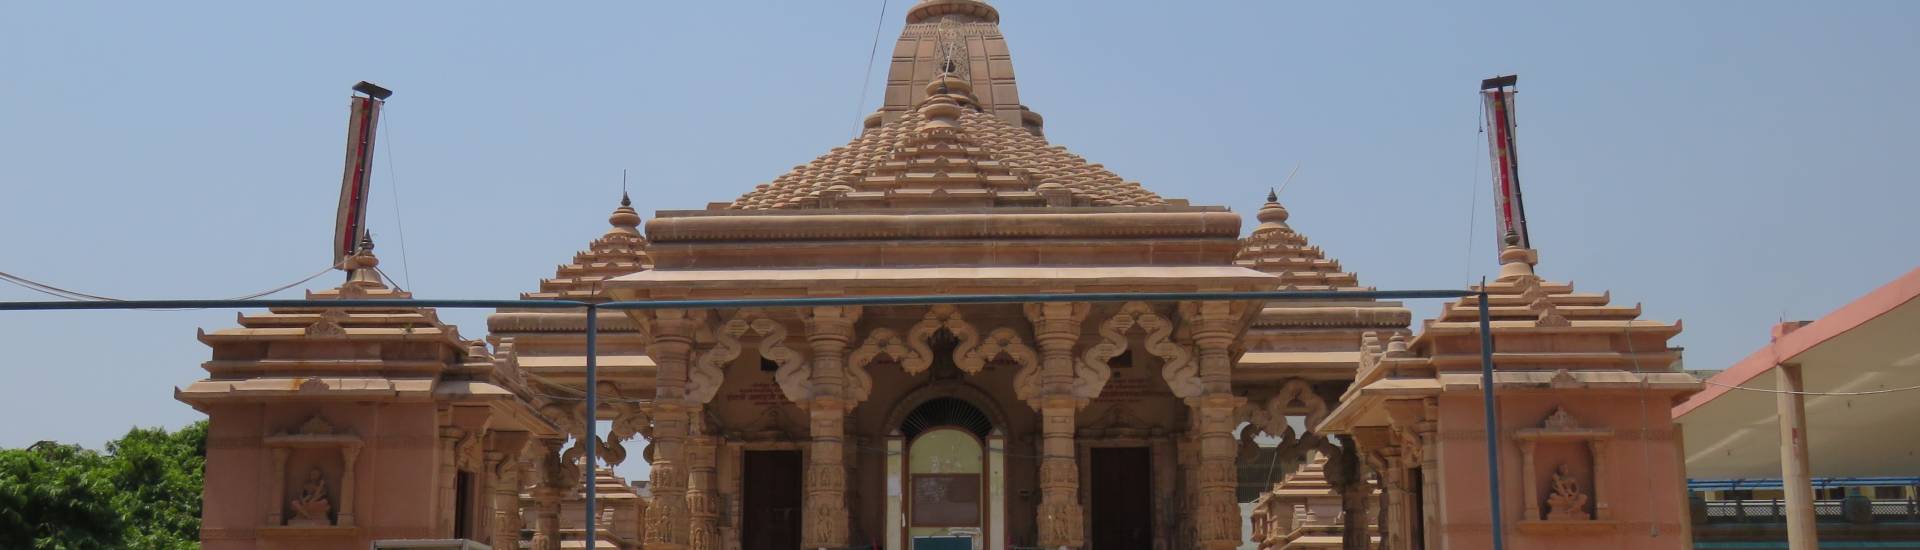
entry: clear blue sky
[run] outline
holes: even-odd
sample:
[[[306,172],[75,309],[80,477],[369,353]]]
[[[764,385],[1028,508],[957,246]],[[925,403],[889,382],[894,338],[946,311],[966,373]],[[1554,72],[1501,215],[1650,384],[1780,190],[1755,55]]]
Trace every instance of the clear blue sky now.
[[[1304,166],[1284,197],[1296,226],[1371,286],[1460,287],[1495,268],[1475,86],[1482,77],[1519,73],[1522,170],[1543,275],[1646,306],[1647,318],[1685,320],[1688,368],[1721,368],[1762,344],[1776,319],[1813,318],[1920,264],[1920,191],[1912,161],[1920,147],[1920,2],[1343,3],[1336,2],[999,1],[1026,104],[1046,116],[1048,138],[1162,194],[1251,213],[1296,162]],[[398,2],[364,6],[287,2],[171,3],[12,2],[0,7],[0,270],[117,298],[224,297],[277,286],[325,266],[341,166],[348,85],[366,78],[396,90],[384,126],[371,221],[386,265],[424,297],[515,297],[601,233],[618,196],[620,169],[630,168],[638,208],[689,209],[732,197],[845,141],[877,101],[884,60],[910,0],[892,0],[866,105],[858,105],[879,1],[598,3]],[[200,417],[170,393],[199,377],[207,352],[193,332],[233,325],[234,312],[1,313],[0,447],[51,439],[97,445],[136,424],[178,426]],[[483,313],[446,312],[471,338],[483,334]],[[0,287],[0,300],[41,299],[16,287]],[[404,216],[405,260],[394,210],[396,189]]]

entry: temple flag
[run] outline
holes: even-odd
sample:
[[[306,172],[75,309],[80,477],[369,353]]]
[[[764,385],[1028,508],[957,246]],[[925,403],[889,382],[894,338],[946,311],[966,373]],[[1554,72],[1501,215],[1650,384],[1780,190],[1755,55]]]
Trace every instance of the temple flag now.
[[[367,82],[360,82],[353,89],[368,95],[351,97],[345,166],[336,220],[336,228],[332,241],[334,265],[339,266],[348,257],[352,255],[366,233],[366,214],[377,123],[385,98],[391,95],[390,91]]]
[[[1511,75],[1484,80],[1480,86],[1485,114],[1495,193],[1497,223],[1495,236],[1503,243],[1525,248],[1531,248],[1522,198],[1515,145],[1513,106],[1517,76]]]

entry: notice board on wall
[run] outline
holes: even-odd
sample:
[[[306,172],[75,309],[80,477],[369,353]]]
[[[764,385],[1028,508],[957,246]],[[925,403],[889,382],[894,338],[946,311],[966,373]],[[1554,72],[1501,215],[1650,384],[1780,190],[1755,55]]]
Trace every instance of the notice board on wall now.
[[[914,474],[912,478],[911,521],[914,526],[938,527],[979,526],[981,522],[981,476],[977,474]]]

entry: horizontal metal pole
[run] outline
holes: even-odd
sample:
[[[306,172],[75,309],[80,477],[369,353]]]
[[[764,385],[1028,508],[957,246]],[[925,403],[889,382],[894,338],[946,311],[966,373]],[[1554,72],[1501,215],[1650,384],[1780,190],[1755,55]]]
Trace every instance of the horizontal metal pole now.
[[[1286,300],[1434,299],[1472,296],[1473,292],[1462,290],[1400,290],[1396,291],[1285,291],[1078,293],[870,296],[623,301],[597,304],[598,309],[628,310],[865,305],[1001,304],[1040,302],[1120,302],[1143,301],[1244,300],[1276,301]],[[562,300],[412,299],[335,299],[305,300],[276,299],[272,300],[165,300],[0,302],[0,311],[190,309],[271,308],[361,308],[572,309],[588,307],[586,302]]]
[[[618,301],[599,304],[600,309],[677,309],[804,306],[868,305],[1000,304],[1040,302],[1110,302],[1220,300],[1267,300],[1402,299],[1453,298],[1471,296],[1476,293],[1464,290],[1402,290],[1398,291],[1258,291],[1067,293],[891,296],[852,296],[785,298],[633,301]]]
[[[504,309],[575,309],[588,306],[586,302],[550,300],[470,300],[448,299],[324,299],[318,300],[272,299],[256,300],[153,300],[0,302],[0,311],[71,310],[205,309],[258,308],[414,308],[428,307],[456,309],[465,308]]]

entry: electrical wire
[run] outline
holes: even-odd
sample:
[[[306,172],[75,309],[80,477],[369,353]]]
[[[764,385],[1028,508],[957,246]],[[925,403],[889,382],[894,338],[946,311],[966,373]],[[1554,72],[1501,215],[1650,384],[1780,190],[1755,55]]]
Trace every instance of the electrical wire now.
[[[1647,410],[1648,405],[1647,396],[1651,389],[1649,380],[1645,375],[1633,344],[1632,330],[1635,319],[1628,319],[1623,330],[1629,359],[1633,365],[1635,375],[1640,379],[1642,391],[1638,392],[1641,430],[1640,446],[1642,457],[1642,471],[1651,471],[1650,446],[1650,423]],[[1659,493],[1654,490],[1653,475],[1643,476],[1647,498],[1647,510],[1655,509],[1655,495]],[[1660,537],[1659,522],[1649,522],[1649,537]]]
[[[0,279],[18,286],[44,294],[72,301],[104,301],[115,302],[129,300],[84,293],[70,290],[0,271]],[[330,266],[299,280],[263,291],[227,298],[218,298],[222,300],[249,300],[274,294],[306,283],[328,272],[336,270],[340,266]]]
[[[868,97],[874,61],[877,55],[877,48],[884,25],[889,0],[881,0],[880,13],[875,28],[861,88],[860,100],[856,108],[856,137],[864,128],[864,122],[860,119],[865,109],[865,102]]]
[[[380,125],[378,129],[383,135],[387,143],[385,156],[388,164],[390,185],[388,186],[394,206],[393,209],[396,226],[397,235],[400,242],[401,264],[403,271],[403,276],[407,283],[406,288],[411,288],[410,272],[401,206],[400,195],[398,191],[399,181],[394,165],[395,149],[393,140],[391,136],[391,114],[387,113],[385,124]],[[383,113],[388,110],[383,108]]]
[[[1810,396],[1864,396],[1894,393],[1916,390],[1920,390],[1920,386],[1914,386],[1897,388],[1852,392],[1823,392],[1797,391],[1755,388],[1714,382],[1710,380],[1702,380],[1702,382],[1709,385],[1731,389],[1764,393]]]
[[[1466,241],[1464,267],[1466,281],[1470,284],[1472,279],[1474,261],[1473,256],[1475,239],[1474,234],[1477,230],[1477,214],[1479,203],[1478,195],[1481,185],[1479,180],[1480,174],[1478,160],[1472,163],[1473,176],[1470,181],[1471,194],[1472,198],[1469,207],[1470,214]],[[1484,138],[1485,128],[1485,111],[1476,104],[1477,117],[1478,121],[1474,147],[1475,155],[1484,157],[1482,146],[1487,143]]]

